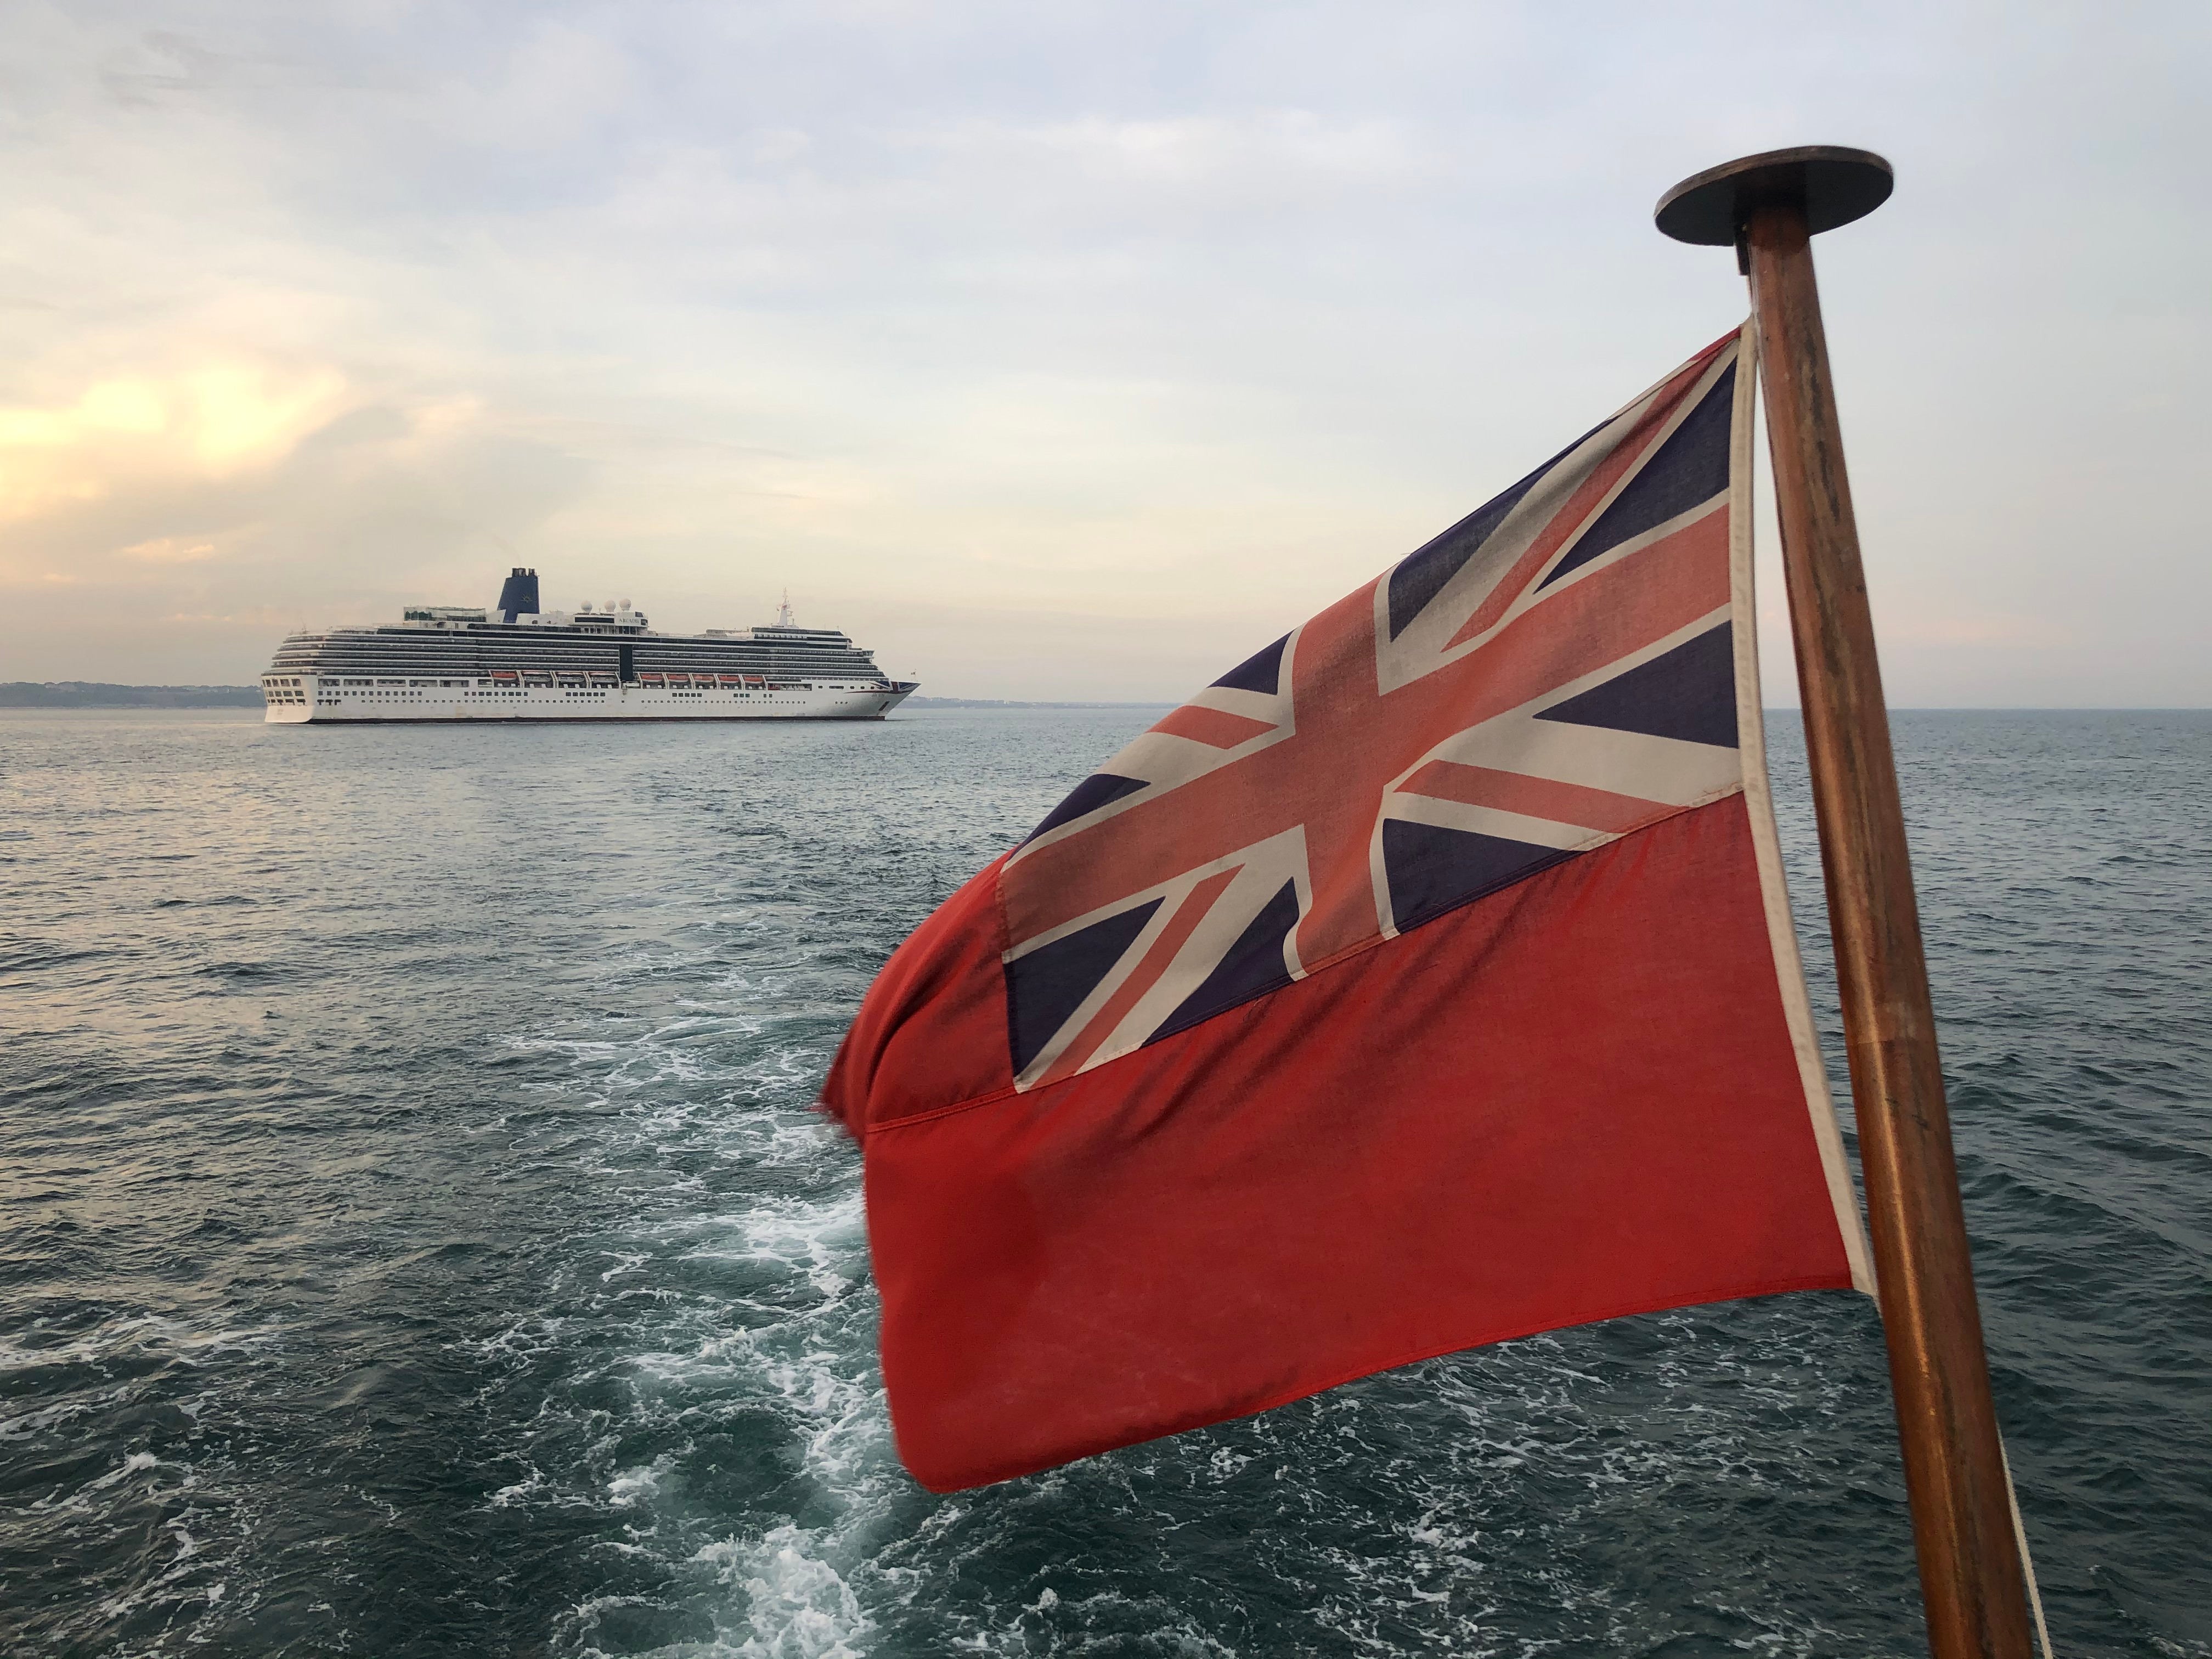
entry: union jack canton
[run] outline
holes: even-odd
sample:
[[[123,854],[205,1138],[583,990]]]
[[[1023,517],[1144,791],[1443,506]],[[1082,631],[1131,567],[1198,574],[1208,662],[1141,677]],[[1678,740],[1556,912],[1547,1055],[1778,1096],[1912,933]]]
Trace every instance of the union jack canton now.
[[[1730,562],[1731,442],[1740,337],[1732,332],[1542,466],[1379,577],[1253,656],[1159,721],[1068,795],[1001,866],[999,884],[1012,1069],[1018,1091],[1059,1082],[1235,1008],[1547,868],[1742,787]]]

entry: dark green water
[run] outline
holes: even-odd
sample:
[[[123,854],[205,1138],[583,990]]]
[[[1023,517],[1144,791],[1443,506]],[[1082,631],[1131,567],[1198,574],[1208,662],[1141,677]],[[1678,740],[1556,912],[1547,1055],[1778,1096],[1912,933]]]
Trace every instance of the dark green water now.
[[[855,1156],[806,1109],[850,1009],[891,945],[1148,718],[1139,711],[937,711],[868,726],[298,731],[224,711],[0,714],[0,1653],[31,1655],[1912,1655],[1922,1641],[1876,1320],[1850,1295],[1801,1296],[1619,1322],[1428,1363],[1270,1414],[951,1500],[921,1493],[893,1461],[877,1377]],[[1906,714],[1899,727],[1998,1390],[2062,1654],[2212,1655],[2212,714]],[[1778,781],[1805,915],[1817,896],[1796,741],[1777,721]]]

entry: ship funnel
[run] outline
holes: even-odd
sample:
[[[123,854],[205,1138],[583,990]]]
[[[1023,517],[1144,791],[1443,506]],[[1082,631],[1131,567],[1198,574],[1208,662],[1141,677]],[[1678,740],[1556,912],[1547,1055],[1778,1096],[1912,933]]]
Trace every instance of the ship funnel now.
[[[535,570],[515,566],[505,582],[496,608],[502,622],[513,623],[520,614],[537,614],[540,608],[538,578]]]

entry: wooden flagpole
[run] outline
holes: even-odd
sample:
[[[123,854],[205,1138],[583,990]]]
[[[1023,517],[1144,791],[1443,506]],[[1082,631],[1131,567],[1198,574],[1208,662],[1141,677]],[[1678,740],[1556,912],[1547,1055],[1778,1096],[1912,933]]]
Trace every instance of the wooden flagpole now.
[[[1658,228],[1681,241],[1735,246],[1752,292],[1788,592],[1879,1289],[1930,1645],[1935,1659],[2028,1659],[2025,1593],[1972,1272],[1896,775],[1809,245],[1811,236],[1872,212],[1891,192],[1889,164],[1868,152],[1811,146],[1746,157],[1692,177],[1660,201]]]

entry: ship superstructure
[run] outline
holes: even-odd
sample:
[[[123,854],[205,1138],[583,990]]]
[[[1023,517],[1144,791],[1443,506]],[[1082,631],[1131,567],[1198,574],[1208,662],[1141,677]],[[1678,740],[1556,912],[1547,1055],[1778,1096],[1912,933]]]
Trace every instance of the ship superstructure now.
[[[624,599],[572,612],[541,611],[535,569],[515,568],[494,608],[407,607],[399,624],[297,633],[284,640],[262,683],[272,724],[464,720],[878,719],[916,689],[916,683],[892,680],[842,632],[797,626],[786,603],[775,624],[685,635],[659,634]]]

